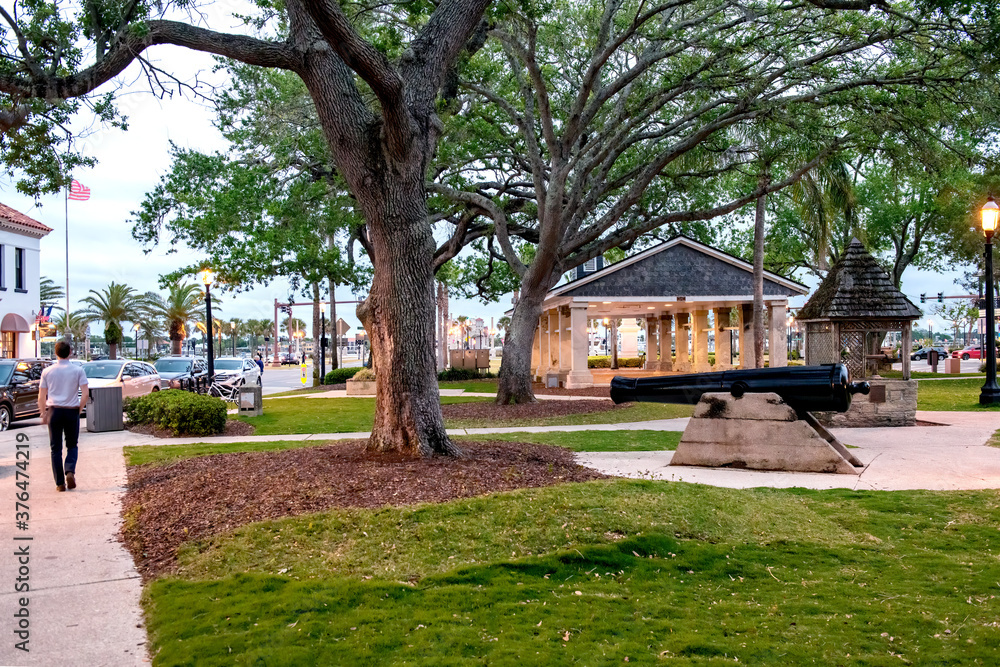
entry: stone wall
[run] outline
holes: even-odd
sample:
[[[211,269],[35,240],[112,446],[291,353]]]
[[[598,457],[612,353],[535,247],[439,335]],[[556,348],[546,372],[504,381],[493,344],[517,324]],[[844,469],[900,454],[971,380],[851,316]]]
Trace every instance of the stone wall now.
[[[871,393],[867,396],[859,394],[854,396],[850,409],[847,413],[827,412],[818,412],[813,415],[824,425],[834,427],[871,427],[894,426],[914,426],[916,422],[917,396],[917,380],[909,381],[878,378],[872,378],[868,380],[871,386]]]

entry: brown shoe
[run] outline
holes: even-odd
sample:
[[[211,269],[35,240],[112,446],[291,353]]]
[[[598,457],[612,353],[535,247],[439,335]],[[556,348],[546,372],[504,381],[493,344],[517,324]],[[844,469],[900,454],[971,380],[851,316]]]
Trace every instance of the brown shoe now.
[[[71,490],[76,488],[75,475],[72,471],[65,474],[66,482],[66,487]]]
[[[66,489],[65,485],[57,485],[57,487],[56,487],[58,492],[64,492],[67,490]]]

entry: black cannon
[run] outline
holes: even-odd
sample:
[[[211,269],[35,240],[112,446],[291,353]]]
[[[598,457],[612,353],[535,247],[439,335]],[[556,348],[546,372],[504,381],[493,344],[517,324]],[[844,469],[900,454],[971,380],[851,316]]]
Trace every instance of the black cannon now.
[[[696,404],[705,392],[728,392],[737,398],[746,393],[776,393],[797,412],[824,411],[844,412],[849,409],[853,395],[859,393],[867,395],[871,389],[867,382],[850,382],[847,368],[842,364],[827,364],[818,366],[802,366],[729,371],[684,375],[635,378],[617,376],[612,379],[610,394],[615,404],[634,401],[685,404]]]

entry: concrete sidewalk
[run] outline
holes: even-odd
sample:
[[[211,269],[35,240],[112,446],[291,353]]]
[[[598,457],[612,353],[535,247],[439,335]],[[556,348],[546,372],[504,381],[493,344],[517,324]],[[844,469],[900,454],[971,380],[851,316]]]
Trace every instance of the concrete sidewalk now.
[[[858,448],[850,450],[866,465],[860,475],[778,472],[680,466],[670,466],[672,452],[581,453],[576,456],[577,462],[607,474],[625,477],[679,481],[731,488],[771,487],[776,488],[800,487],[813,489],[898,490],[923,489],[944,490],[1000,488],[1000,448],[987,446],[987,442],[1000,427],[1000,414],[993,412],[918,412],[916,419],[940,425],[903,428],[884,428],[830,429],[842,443]]]
[[[0,433],[0,497],[10,513],[0,521],[0,536],[7,545],[0,555],[0,576],[5,583],[0,594],[0,618],[4,619],[0,645],[0,665],[36,665],[125,666],[150,664],[140,604],[141,584],[130,555],[116,538],[121,522],[121,502],[126,478],[121,446],[133,439],[129,433],[99,434],[81,433],[76,491],[56,492],[51,469],[46,427],[17,425],[11,430]],[[16,530],[14,512],[16,492],[15,439],[18,434],[29,437],[29,530]],[[28,654],[14,648],[13,617],[21,597],[28,598],[30,633]],[[14,582],[19,573],[14,550],[27,544],[30,551],[28,593],[14,593]],[[14,537],[31,537],[31,541],[15,541]]]
[[[50,470],[46,430],[39,425],[15,424],[12,430],[0,433],[0,497],[6,497],[11,513],[3,522],[1,535],[8,545],[30,545],[29,593],[14,593],[12,585],[19,573],[13,546],[0,556],[0,573],[9,584],[0,593],[0,616],[9,623],[0,647],[0,665],[140,665],[149,663],[140,604],[141,584],[128,553],[117,539],[125,477],[123,445],[250,441],[351,439],[367,437],[368,433],[307,434],[208,438],[162,439],[125,432],[81,434],[78,490],[56,493]],[[667,466],[672,452],[588,453],[576,455],[581,463],[615,475],[671,480],[741,488],[758,486],[869,489],[975,489],[1000,487],[1000,449],[984,445],[1000,425],[1000,415],[993,413],[918,413],[918,419],[945,425],[908,428],[837,429],[839,439],[859,448],[853,451],[867,465],[861,476],[724,470]],[[687,418],[604,425],[450,429],[455,436],[491,433],[599,430],[684,430]],[[29,530],[15,529],[15,446],[18,433],[29,437],[30,466]],[[19,597],[29,597],[30,653],[16,651],[13,620]],[[32,541],[15,542],[13,538],[28,536]]]

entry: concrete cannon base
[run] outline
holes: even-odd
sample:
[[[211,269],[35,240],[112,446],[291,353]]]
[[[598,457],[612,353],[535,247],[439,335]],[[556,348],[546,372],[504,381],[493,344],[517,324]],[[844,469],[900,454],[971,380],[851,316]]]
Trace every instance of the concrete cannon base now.
[[[702,396],[673,456],[670,465],[743,468],[762,470],[859,474],[864,466],[835,437],[807,413],[801,418],[775,393],[749,393],[737,399],[728,393],[707,393]]]

